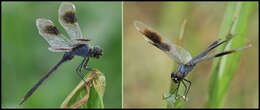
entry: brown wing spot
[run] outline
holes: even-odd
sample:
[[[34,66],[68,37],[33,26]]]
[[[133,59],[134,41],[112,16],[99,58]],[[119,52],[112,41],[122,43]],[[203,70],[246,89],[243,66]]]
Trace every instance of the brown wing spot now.
[[[44,30],[45,33],[50,34],[56,35],[60,34],[59,30],[55,27],[57,26],[51,25],[47,25]]]
[[[170,46],[167,44],[163,43],[157,44],[159,43],[152,43],[152,45],[153,45],[160,49],[164,51],[170,51]]]
[[[67,23],[68,23],[72,24],[76,22],[77,22],[77,20],[76,13],[72,11],[68,11],[70,12],[66,12],[63,17],[62,17],[66,24]]]
[[[165,51],[170,51],[170,46],[169,45],[165,43],[161,43],[161,49],[163,49]]]
[[[162,40],[160,36],[155,32],[152,32],[148,30],[144,30],[144,33],[143,34],[147,37],[152,41],[153,41],[152,45],[153,45],[160,49],[164,51],[170,51],[170,46],[167,44],[162,42],[161,40]]]
[[[148,30],[144,30],[144,33],[143,34],[155,43],[161,43],[161,37],[156,33]]]

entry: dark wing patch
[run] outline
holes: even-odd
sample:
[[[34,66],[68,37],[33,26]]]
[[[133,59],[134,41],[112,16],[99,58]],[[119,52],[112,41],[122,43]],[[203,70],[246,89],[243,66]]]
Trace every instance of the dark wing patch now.
[[[60,34],[59,30],[55,27],[57,26],[51,25],[46,25],[44,29],[44,32],[48,34],[56,35]]]
[[[168,51],[166,52],[170,51],[170,46],[166,44],[160,43],[162,44],[155,43],[151,44],[153,45],[160,49],[164,51]]]
[[[52,21],[48,19],[43,18],[40,18],[36,19],[36,25],[40,35],[49,43],[51,47],[56,48],[69,48],[73,45],[72,44],[67,38],[66,39],[62,33],[60,33],[60,32]]]
[[[139,32],[143,34],[144,39],[164,52],[175,61],[179,64],[185,64],[191,60],[192,58],[189,52],[183,48],[182,48],[175,44],[171,42],[165,38],[158,32],[153,30],[153,29],[139,21],[135,21],[134,24],[136,28]]]
[[[152,44],[158,48],[163,50],[164,51],[170,51],[170,46],[167,44],[162,42],[162,40],[161,36],[158,36],[160,35],[155,32],[152,32],[148,30],[144,30],[144,33],[143,34],[153,42]]]
[[[143,34],[155,43],[161,43],[161,38],[157,33],[153,32],[150,31],[146,29],[146,31],[145,29]]]
[[[70,12],[66,12],[63,16],[64,17],[62,17],[65,22],[71,24],[75,24],[73,23],[77,22],[77,17],[75,12],[73,11],[68,11]]]
[[[66,31],[71,39],[72,40],[80,38],[83,38],[83,36],[81,32],[81,30],[77,21],[78,21],[76,14],[76,9],[74,4],[70,2],[64,2],[62,3],[61,4],[59,10],[59,21],[60,23]],[[76,41],[72,42],[75,43],[79,43]]]

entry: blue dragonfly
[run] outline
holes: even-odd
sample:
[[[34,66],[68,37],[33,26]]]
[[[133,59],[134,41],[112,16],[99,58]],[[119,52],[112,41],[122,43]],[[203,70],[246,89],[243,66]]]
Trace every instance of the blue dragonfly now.
[[[145,24],[139,21],[135,21],[134,24],[137,30],[142,34],[144,39],[154,46],[161,50],[169,56],[172,60],[176,61],[178,65],[177,70],[177,71],[171,73],[171,79],[173,82],[178,84],[176,89],[174,91],[169,97],[174,94],[176,93],[175,97],[176,99],[178,95],[178,91],[181,83],[185,86],[184,96],[185,99],[190,89],[191,83],[193,83],[189,80],[185,79],[185,78],[193,69],[196,65],[197,63],[214,58],[219,57],[233,53],[251,47],[251,43],[250,45],[239,48],[233,50],[229,50],[218,53],[214,53],[207,55],[210,51],[224,43],[228,42],[230,40],[235,36],[231,34],[231,30],[232,26],[231,27],[228,34],[226,35],[226,39],[224,40],[219,39],[215,41],[210,45],[202,52],[200,54],[193,58],[189,52],[183,48],[171,42],[161,35],[161,34]],[[233,25],[234,24],[234,20],[232,24]],[[185,84],[189,84],[188,86]]]
[[[61,64],[67,61],[72,60],[74,56],[79,56],[83,57],[83,60],[79,65],[76,70],[77,74],[78,73],[82,80],[84,80],[84,75],[82,72],[82,68],[86,69],[87,70],[91,70],[87,66],[90,57],[91,58],[100,58],[103,54],[103,49],[98,46],[91,46],[87,43],[91,40],[87,38],[86,38],[82,35],[81,30],[77,21],[76,10],[75,5],[69,2],[62,2],[59,8],[58,14],[59,18],[59,22],[63,27],[66,31],[70,37],[70,39],[68,39],[61,33],[60,32],[52,21],[48,19],[42,18],[38,18],[36,21],[36,25],[38,29],[40,35],[48,42],[51,47],[47,48],[51,51],[54,52],[65,52],[61,60],[46,74],[28,91],[20,103],[19,102],[20,105],[24,103],[42,83],[42,82],[50,76]]]

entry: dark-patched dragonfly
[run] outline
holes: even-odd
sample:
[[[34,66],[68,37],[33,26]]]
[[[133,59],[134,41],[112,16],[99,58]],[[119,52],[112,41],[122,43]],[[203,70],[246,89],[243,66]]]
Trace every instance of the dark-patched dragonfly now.
[[[234,35],[231,35],[231,32],[227,35],[225,40],[223,40],[219,39],[215,41],[210,45],[201,53],[195,57],[193,59],[189,52],[183,48],[173,43],[172,43],[164,37],[162,35],[143,23],[139,21],[135,21],[134,24],[137,30],[142,34],[143,34],[144,39],[148,41],[151,44],[158,48],[164,52],[175,61],[178,63],[177,71],[171,73],[171,78],[173,82],[178,84],[177,87],[173,93],[173,94],[176,93],[176,97],[175,98],[177,97],[179,88],[181,82],[184,86],[185,88],[184,95],[184,99],[187,95],[191,85],[191,81],[184,78],[188,75],[188,73],[194,68],[196,64],[202,61],[229,54],[251,47],[251,45],[245,46],[237,49],[224,51],[219,53],[214,53],[207,55],[209,52],[218,46],[232,39]],[[188,87],[185,82],[189,83]]]
[[[47,49],[53,52],[65,52],[65,53],[61,60],[45,75],[28,91],[22,100],[19,104],[22,104],[27,98],[31,96],[34,91],[40,86],[45,79],[63,63],[70,60],[75,56],[80,56],[84,58],[83,60],[77,68],[76,71],[78,73],[82,80],[84,80],[84,74],[81,72],[82,68],[86,69],[86,70],[90,69],[87,66],[90,57],[95,58],[99,58],[103,53],[102,49],[98,46],[91,47],[88,43],[90,40],[84,37],[83,36],[80,29],[79,25],[77,21],[76,10],[74,4],[73,4],[69,2],[63,2],[60,6],[58,11],[59,19],[60,24],[62,25],[70,37],[70,39],[68,39],[61,33],[60,32],[52,21],[48,19],[42,18],[38,18],[36,21],[36,25],[39,31],[39,34],[49,43],[51,47]]]

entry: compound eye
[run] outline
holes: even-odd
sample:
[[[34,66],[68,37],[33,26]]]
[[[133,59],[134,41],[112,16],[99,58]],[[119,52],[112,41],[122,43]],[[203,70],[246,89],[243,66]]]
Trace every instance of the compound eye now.
[[[178,83],[179,81],[178,80],[178,76],[177,78],[176,72],[172,72],[171,76],[171,80],[172,78],[173,82]]]

